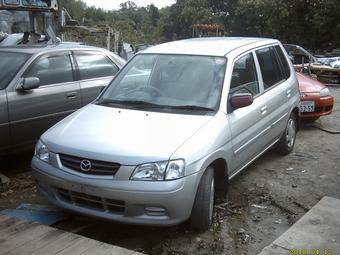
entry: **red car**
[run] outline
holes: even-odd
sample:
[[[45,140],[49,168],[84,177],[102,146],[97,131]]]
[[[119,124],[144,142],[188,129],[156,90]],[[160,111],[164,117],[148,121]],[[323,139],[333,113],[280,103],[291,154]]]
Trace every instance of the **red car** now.
[[[301,117],[306,120],[313,121],[317,119],[321,116],[327,115],[332,112],[334,100],[330,93],[328,88],[322,83],[306,75],[299,72],[296,72],[299,84],[300,96],[301,100],[300,107]]]

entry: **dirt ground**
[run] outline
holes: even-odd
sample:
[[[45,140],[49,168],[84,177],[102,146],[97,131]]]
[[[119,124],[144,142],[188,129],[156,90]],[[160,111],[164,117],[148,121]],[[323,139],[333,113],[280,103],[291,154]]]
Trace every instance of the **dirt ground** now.
[[[238,176],[232,180],[227,200],[215,205],[215,223],[208,232],[192,232],[185,223],[175,227],[165,228],[155,228],[123,225],[81,216],[70,213],[67,220],[54,224],[54,227],[71,231],[95,239],[149,254],[248,254],[256,254],[273,241],[301,217],[324,196],[330,196],[340,199],[340,134],[332,134],[319,129],[314,126],[319,125],[327,129],[340,131],[340,88],[330,88],[336,102],[333,115],[323,117],[314,124],[306,124],[301,127],[293,153],[285,157],[280,156],[271,151],[266,153]],[[11,178],[10,190],[0,194],[0,210],[8,208],[14,208],[22,202],[35,203],[47,203],[37,195],[29,172],[30,154],[23,155],[15,155],[3,160],[0,171]]]

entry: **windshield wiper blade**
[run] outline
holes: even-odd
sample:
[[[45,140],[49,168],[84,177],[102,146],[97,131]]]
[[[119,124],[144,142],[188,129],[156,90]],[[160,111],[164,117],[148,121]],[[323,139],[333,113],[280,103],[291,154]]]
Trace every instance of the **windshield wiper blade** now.
[[[162,105],[160,105],[144,101],[140,100],[119,100],[105,99],[101,99],[103,100],[98,100],[97,104],[98,103],[100,105],[111,105],[128,106],[133,106],[150,107],[162,107]]]
[[[180,105],[176,106],[167,106],[173,109],[192,110],[203,111],[215,111],[215,109],[201,106],[191,105]]]
[[[95,103],[98,105],[121,105],[119,101],[110,99],[100,99]]]

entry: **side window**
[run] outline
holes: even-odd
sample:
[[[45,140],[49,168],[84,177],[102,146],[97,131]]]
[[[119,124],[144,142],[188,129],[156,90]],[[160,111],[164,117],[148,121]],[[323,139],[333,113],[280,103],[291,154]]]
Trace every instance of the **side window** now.
[[[266,89],[274,85],[283,80],[284,80],[284,76],[281,72],[278,60],[273,47],[267,47],[269,48],[264,48],[256,51],[256,53],[259,63],[260,67],[264,85],[264,89]]]
[[[282,67],[283,74],[285,79],[288,79],[290,76],[290,70],[289,65],[285,56],[284,53],[279,45],[277,45],[276,44],[275,49],[278,54],[278,56],[280,60]]]
[[[38,77],[40,80],[40,86],[54,84],[69,82],[73,81],[73,77],[72,68],[69,55],[67,54],[58,55],[45,57],[42,57],[31,66],[24,76],[27,77]]]
[[[99,54],[79,54],[79,53],[75,55],[76,60],[78,64],[80,74],[80,78],[81,80],[97,78],[110,76],[114,76],[119,70],[119,69],[116,64],[115,64],[107,57],[103,55]]]
[[[256,72],[256,68],[253,57],[252,53],[250,53],[240,58],[235,62],[232,74],[232,77],[230,87],[230,92],[231,94],[237,91],[240,92],[244,92],[248,93],[250,92],[254,95],[260,94],[259,93],[259,87],[258,80]]]

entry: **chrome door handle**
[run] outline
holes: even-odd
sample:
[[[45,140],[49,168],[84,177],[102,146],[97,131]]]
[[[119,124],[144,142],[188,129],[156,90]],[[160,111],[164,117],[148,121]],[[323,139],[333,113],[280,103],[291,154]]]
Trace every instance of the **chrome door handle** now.
[[[77,92],[70,92],[66,94],[66,97],[70,99],[75,98],[77,96]]]
[[[291,90],[287,90],[289,91],[286,91],[286,94],[288,98],[291,97]]]
[[[263,106],[260,110],[261,114],[264,115],[267,113],[267,106]]]

